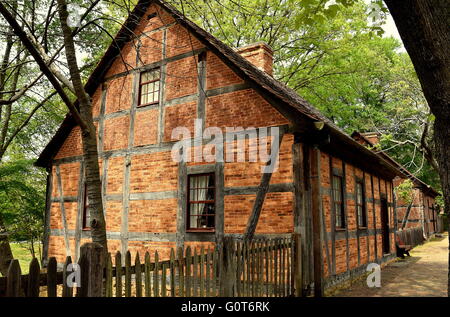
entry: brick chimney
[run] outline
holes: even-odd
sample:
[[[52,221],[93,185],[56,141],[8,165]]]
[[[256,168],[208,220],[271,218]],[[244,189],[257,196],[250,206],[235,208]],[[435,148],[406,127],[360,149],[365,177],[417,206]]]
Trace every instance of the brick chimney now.
[[[259,69],[267,73],[268,75],[273,76],[273,50],[269,46],[269,45],[263,42],[258,42],[256,43],[250,44],[236,49],[237,52],[243,57]]]
[[[375,145],[379,143],[381,135],[377,132],[369,132],[365,133],[361,133],[361,135],[365,137],[371,144],[371,145]]]

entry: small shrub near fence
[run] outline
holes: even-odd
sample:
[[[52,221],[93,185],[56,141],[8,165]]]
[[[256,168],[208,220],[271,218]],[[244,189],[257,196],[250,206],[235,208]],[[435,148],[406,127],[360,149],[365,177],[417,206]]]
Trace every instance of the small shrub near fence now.
[[[247,243],[226,238],[222,246],[211,249],[171,249],[169,259],[160,260],[157,250],[153,255],[151,262],[149,251],[142,255],[137,252],[133,260],[129,251],[124,256],[118,251],[114,256],[109,255],[104,256],[100,245],[90,243],[82,246],[80,259],[76,267],[80,273],[77,287],[70,287],[66,282],[72,271],[72,262],[70,256],[66,259],[62,272],[57,272],[55,258],[50,258],[46,272],[41,272],[38,261],[34,259],[30,264],[30,273],[22,276],[16,259],[11,263],[7,277],[0,278],[0,295],[15,297],[20,296],[35,297],[40,296],[57,297],[78,297],[95,296],[120,297],[206,297],[229,296],[233,297],[248,296],[284,297],[295,295],[295,285],[301,285],[298,263],[300,252],[299,236],[294,239],[279,239],[257,240]]]

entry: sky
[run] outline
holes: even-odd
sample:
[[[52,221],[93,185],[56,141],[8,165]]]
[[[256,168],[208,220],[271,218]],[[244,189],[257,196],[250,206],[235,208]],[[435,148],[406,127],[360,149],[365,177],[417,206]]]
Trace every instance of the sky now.
[[[388,36],[392,36],[395,38],[396,38],[401,41],[401,39],[394,21],[391,15],[389,14],[388,14],[386,23],[383,27],[383,28],[385,31],[385,35]]]
[[[383,36],[387,37],[391,36],[399,40],[402,45],[401,46],[399,49],[400,52],[406,52],[406,50],[403,45],[403,43],[399,34],[397,28],[393,19],[389,12],[387,15],[386,22],[382,27],[385,32],[383,35]]]
[[[387,37],[391,36],[397,39],[402,43],[401,37],[400,36],[397,30],[397,28],[393,19],[389,12],[387,12],[386,23],[381,27],[383,28],[385,32],[383,36]],[[366,4],[370,5],[370,4],[372,0],[363,0]],[[399,50],[403,51],[406,51],[402,45],[401,49]]]

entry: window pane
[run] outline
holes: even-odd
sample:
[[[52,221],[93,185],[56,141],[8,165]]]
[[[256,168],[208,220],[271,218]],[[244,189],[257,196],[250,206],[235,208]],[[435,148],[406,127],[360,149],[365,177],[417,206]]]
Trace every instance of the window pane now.
[[[337,176],[333,176],[333,197],[335,201],[341,201],[342,185],[341,177]]]
[[[341,217],[340,208],[340,204],[336,204],[334,205],[335,211],[336,220],[335,223],[338,228],[339,227],[341,226]]]
[[[362,204],[362,187],[361,183],[357,183],[356,190],[357,205],[358,204]]]
[[[197,227],[198,229],[197,218],[196,216],[195,216],[191,216],[190,219],[190,228],[196,229]]]
[[[148,80],[153,80],[157,79],[158,75],[158,71],[156,70],[152,70],[154,71],[149,72]]]
[[[214,174],[191,175],[188,177],[189,189],[188,195],[189,203],[188,215],[189,223],[189,229],[199,229],[214,228],[214,223],[215,205],[214,200],[215,196],[214,191]]]
[[[148,96],[147,104],[148,103],[152,103],[153,101],[153,93],[149,93]]]
[[[357,209],[358,225],[361,226],[362,226],[362,210],[360,205],[357,205]]]
[[[158,102],[159,98],[159,85],[160,87],[159,80],[159,69],[154,70],[141,73],[140,90],[140,94],[141,96],[140,101],[140,105],[144,105],[146,104]]]

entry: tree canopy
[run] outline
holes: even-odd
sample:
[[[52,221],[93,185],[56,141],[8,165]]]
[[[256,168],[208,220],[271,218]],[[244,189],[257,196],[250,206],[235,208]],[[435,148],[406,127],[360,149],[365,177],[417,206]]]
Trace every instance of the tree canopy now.
[[[193,1],[171,0],[172,4],[195,22],[232,47],[237,47],[264,40],[274,51],[274,76],[293,89],[346,132],[350,134],[354,131],[367,132],[378,132],[382,135],[380,148],[404,165],[414,174],[436,188],[441,187],[432,155],[433,150],[431,126],[433,119],[413,66],[400,41],[394,38],[384,36],[382,27],[386,20],[387,9],[378,1],[367,3],[363,1],[333,1],[305,0],[299,1],[255,0]]]

